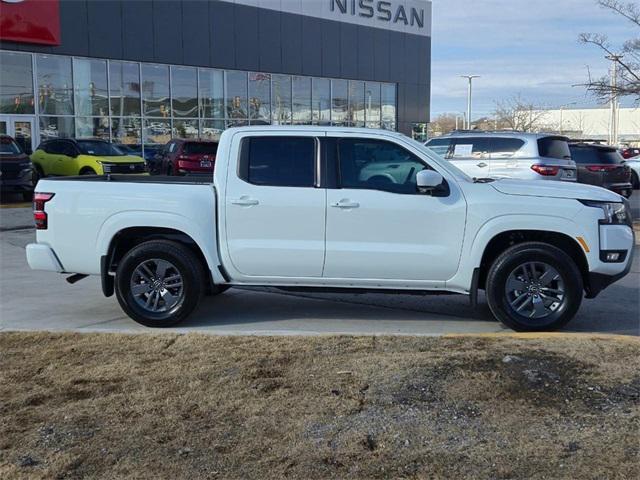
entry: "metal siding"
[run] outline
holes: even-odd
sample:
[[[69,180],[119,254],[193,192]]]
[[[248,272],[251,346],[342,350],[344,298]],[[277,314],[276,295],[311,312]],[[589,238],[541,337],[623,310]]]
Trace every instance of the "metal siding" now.
[[[89,43],[87,1],[70,2],[60,1],[60,10],[61,45],[57,47],[36,48],[32,45],[25,45],[24,50],[35,51],[44,51],[54,53],[62,53],[72,55],[89,55]]]
[[[322,76],[322,57],[321,53],[322,35],[322,26],[317,20],[309,17],[302,17],[302,29],[303,33],[302,42],[302,74],[309,75]]]
[[[405,69],[404,70],[404,76],[408,82],[418,83],[419,71],[418,62],[419,64],[419,58],[418,56],[421,52],[421,45],[422,37],[415,35],[405,35],[405,47],[402,53],[404,60]]]
[[[259,69],[259,50],[257,46],[259,42],[258,33],[258,9],[241,5],[235,5],[234,28],[234,35],[236,47],[236,68],[243,70],[255,70]]]
[[[88,9],[89,55],[93,57],[117,59],[121,59],[123,54],[122,25],[122,21],[121,2],[115,2],[107,0],[95,0],[88,2]]]
[[[358,28],[358,77],[361,79],[370,80],[374,78],[375,74],[375,44],[374,29],[360,26]]]
[[[284,73],[299,74],[302,72],[302,52],[301,39],[303,34],[302,29],[302,16],[285,13],[281,13],[282,58],[282,69]]]
[[[430,83],[431,57],[431,41],[430,37],[420,38],[419,49],[419,55],[417,60],[418,68],[418,83],[422,84],[426,84]]]
[[[321,51],[322,59],[322,75],[328,77],[341,77],[340,56],[341,45],[340,38],[340,24],[336,22],[321,21],[322,35]]]
[[[209,50],[210,46],[209,23],[208,19],[209,11],[208,2],[204,2],[197,0],[184,0],[182,9],[183,57],[185,64],[192,65],[204,66],[209,64]]]
[[[413,122],[420,122],[419,107],[420,100],[419,97],[419,88],[417,84],[411,83],[407,83],[403,85],[405,94],[404,99],[404,121]]]
[[[210,65],[221,68],[235,68],[234,14],[234,5],[230,3],[217,1],[210,3],[209,11],[211,43],[210,50]]]
[[[390,76],[390,36],[388,31],[381,29],[373,29],[374,43],[373,42],[374,60],[374,74],[373,78],[380,81],[390,81],[391,77]]]
[[[407,85],[403,83],[399,83],[397,86],[397,120],[398,122],[402,121],[406,119],[405,110],[406,86]]]
[[[358,26],[356,25],[345,23],[340,23],[340,41],[343,48],[339,50],[340,62],[341,76],[345,78],[354,79],[358,78],[358,51],[357,47],[358,43]]]
[[[130,2],[124,1],[122,5],[123,47],[123,58],[128,60],[145,61],[154,61],[154,41],[153,16],[153,6],[152,2]]]
[[[183,64],[182,27],[182,2],[176,2],[169,0],[153,0],[153,17],[154,39],[154,57],[156,62],[166,63]]]
[[[259,64],[259,70],[269,72],[278,72],[282,70],[282,61],[281,52],[282,48],[281,33],[281,24],[280,13],[272,10],[264,9],[259,9],[258,26],[259,33],[258,38]]]
[[[419,98],[418,99],[418,108],[419,122],[425,123],[429,123],[430,111],[430,86],[427,84],[419,84],[418,87]]]
[[[406,81],[407,77],[405,75],[405,33],[389,32],[390,64],[390,79],[395,82]]]

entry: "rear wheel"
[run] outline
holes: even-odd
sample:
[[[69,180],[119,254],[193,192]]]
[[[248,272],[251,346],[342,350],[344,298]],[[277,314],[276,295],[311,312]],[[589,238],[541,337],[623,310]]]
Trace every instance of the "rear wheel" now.
[[[537,242],[528,242],[511,247],[496,259],[489,271],[486,284],[486,293],[489,306],[495,317],[508,327],[518,331],[551,331],[563,327],[575,316],[581,304],[583,293],[583,280],[577,265],[565,252],[551,245]]]
[[[149,327],[170,327],[186,319],[196,308],[202,295],[204,274],[200,262],[190,249],[178,243],[161,240],[154,240],[143,243],[129,251],[120,262],[116,274],[116,295],[123,310],[136,322]]]

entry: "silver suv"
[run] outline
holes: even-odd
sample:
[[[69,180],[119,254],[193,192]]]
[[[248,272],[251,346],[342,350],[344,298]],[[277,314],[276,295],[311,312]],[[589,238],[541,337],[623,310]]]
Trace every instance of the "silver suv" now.
[[[576,163],[572,161],[567,138],[561,136],[515,132],[493,132],[473,131],[471,132],[455,132],[448,135],[431,139],[424,144],[439,155],[450,161],[470,176],[474,178],[514,178],[530,180],[548,180],[577,181]]]

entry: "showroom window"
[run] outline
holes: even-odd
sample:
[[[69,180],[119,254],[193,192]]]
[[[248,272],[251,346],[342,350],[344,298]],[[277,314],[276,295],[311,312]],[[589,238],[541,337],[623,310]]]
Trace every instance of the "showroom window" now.
[[[74,111],[73,104],[73,90],[71,58],[67,57],[43,55],[36,55],[37,75],[37,85],[39,108],[40,114],[53,115],[73,115]]]
[[[324,125],[330,125],[331,121],[331,80],[323,78],[313,78],[312,85],[312,120],[313,124]]]
[[[225,71],[225,90],[227,118],[229,126],[245,124],[248,118],[247,97],[248,95],[247,72],[231,71]]]
[[[219,70],[203,69],[199,69],[199,80],[200,112],[200,117],[204,118],[225,119],[224,96],[224,88],[223,84],[224,78],[223,71]]]
[[[292,102],[291,95],[291,77],[287,75],[273,75],[272,80],[273,124],[278,125],[286,125],[291,123]]]
[[[271,75],[264,73],[257,73],[253,72],[249,74],[249,107],[251,124],[263,125],[271,123],[271,101],[270,97],[271,81]]]
[[[75,110],[76,115],[83,116],[108,116],[107,62],[104,60],[94,60],[73,58],[73,82],[74,88]]]
[[[365,82],[365,112],[366,126],[370,128],[380,128],[381,112],[381,84],[376,82]]]
[[[0,113],[5,114],[33,114],[35,111],[33,89],[32,56],[29,54],[25,54],[5,52],[0,52],[0,65],[2,65],[2,75],[0,75]]]
[[[365,99],[364,82],[351,80],[349,83],[348,121],[350,126],[359,127],[365,127]]]
[[[333,125],[342,126],[347,126],[347,120],[349,86],[348,81],[344,80],[331,80],[332,99],[331,118]]]
[[[143,64],[141,69],[143,108],[143,112],[145,116],[165,118],[169,117],[170,113],[169,102],[170,98],[169,83],[169,67],[165,65],[157,65]]]
[[[198,118],[198,95],[197,90],[198,86],[197,69],[190,67],[171,67],[172,113],[174,117]]]
[[[74,117],[62,117],[40,116],[39,120],[40,140],[42,141],[53,138],[72,138],[75,136]]]
[[[75,124],[76,129],[75,138],[99,138],[109,140],[110,138],[110,123],[108,117],[75,117]]]
[[[392,130],[396,130],[396,120],[397,116],[396,101],[396,88],[395,84],[382,84],[381,93],[381,117],[382,121],[381,128]]]
[[[173,123],[172,136],[173,138],[196,139],[199,137],[199,125],[198,120],[190,119],[174,119]]]
[[[114,143],[131,145],[137,145],[142,143],[141,130],[141,119],[136,117],[130,118],[111,118],[111,130],[112,140]]]
[[[115,61],[109,61],[109,79],[111,115],[120,117],[141,115],[140,82],[140,68],[138,63]]]
[[[307,125],[311,124],[311,78],[309,77],[294,76],[292,79],[292,122],[295,125]]]

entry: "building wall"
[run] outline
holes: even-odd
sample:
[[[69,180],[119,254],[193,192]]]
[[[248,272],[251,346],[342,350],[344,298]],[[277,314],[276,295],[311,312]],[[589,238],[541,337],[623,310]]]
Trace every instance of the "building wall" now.
[[[398,130],[408,134],[413,123],[429,122],[431,39],[429,35],[380,28],[247,5],[248,0],[242,2],[215,0],[60,0],[60,15],[62,40],[60,46],[42,46],[1,41],[0,49],[208,67],[388,82],[398,83]],[[405,0],[423,2],[429,13],[428,20],[430,29],[430,3],[425,0]],[[256,5],[274,0],[255,0]],[[317,2],[325,0],[303,0]]]
[[[587,109],[580,109],[550,110],[546,111],[539,122],[547,129],[555,131],[561,131],[568,135],[577,135],[582,138],[599,139],[608,139],[610,130],[611,117],[610,108],[591,108]],[[619,136],[621,141],[632,142],[640,142],[640,108],[619,108]],[[560,125],[562,116],[562,126]]]

